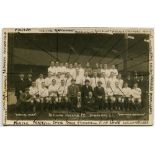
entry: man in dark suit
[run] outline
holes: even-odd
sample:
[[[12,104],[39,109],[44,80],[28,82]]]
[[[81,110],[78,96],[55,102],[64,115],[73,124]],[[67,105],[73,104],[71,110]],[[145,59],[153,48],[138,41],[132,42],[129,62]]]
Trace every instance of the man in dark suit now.
[[[128,85],[131,89],[133,87],[133,83],[134,83],[133,79],[132,79],[130,74],[128,74],[126,79],[125,80],[126,83],[128,83]]]
[[[77,96],[79,91],[79,87],[74,83],[76,82],[75,79],[72,79],[71,82],[71,84],[68,88],[68,96],[69,106],[69,110],[74,111],[76,111],[77,107]]]
[[[25,88],[25,91],[24,92],[20,94],[20,99],[19,97],[20,101],[20,112],[24,113],[22,112],[28,112],[26,111],[30,110],[30,106],[31,96],[29,93],[29,88]]]
[[[32,78],[32,74],[29,73],[27,76],[26,80],[25,81],[25,85],[26,87],[30,87],[32,84],[33,79]]]
[[[24,74],[20,73],[15,83],[15,94],[17,98],[17,102],[20,96],[20,93],[21,95],[24,91],[26,86],[25,85]]]
[[[97,81],[99,82],[96,84],[98,84],[94,89],[94,94],[95,100],[98,105],[99,110],[102,110],[104,106],[105,109],[104,105],[105,99],[105,91],[103,87],[102,86],[102,82],[101,81]]]
[[[82,86],[82,97],[83,99],[88,97],[88,93],[91,91],[92,92],[93,91],[91,85],[90,87],[90,82],[87,78],[87,80],[85,80],[85,85]]]
[[[82,102],[83,103],[82,106],[84,109],[87,108],[86,106],[85,108],[86,104],[85,102],[89,95],[90,94],[88,93],[93,91],[91,85],[90,87],[90,82],[87,78],[87,80],[85,80],[85,85],[83,85],[81,90]]]
[[[96,110],[95,98],[94,97],[92,91],[90,91],[89,93],[88,91],[88,96],[85,100],[84,108],[84,112],[88,111],[93,112],[97,111]]]
[[[16,108],[16,112],[19,112],[20,110],[20,95],[24,92],[25,88],[25,85],[24,74],[20,73],[18,76],[18,77],[15,82],[15,95],[17,99]]]

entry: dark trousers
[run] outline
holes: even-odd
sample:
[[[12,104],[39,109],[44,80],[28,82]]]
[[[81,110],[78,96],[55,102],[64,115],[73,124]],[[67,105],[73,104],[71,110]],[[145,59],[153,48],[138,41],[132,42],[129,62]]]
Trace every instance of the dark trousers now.
[[[31,106],[30,102],[19,102],[21,103],[17,104],[17,107],[16,112],[18,113],[19,112],[24,113],[31,112]]]
[[[124,101],[124,106],[125,110],[129,110],[133,107],[131,107],[132,103],[127,96],[126,98],[125,96]]]
[[[103,109],[104,105],[103,107],[104,102],[103,98],[96,98],[96,102],[98,106],[98,110],[103,110]]]
[[[77,109],[77,97],[71,97],[70,96],[69,101],[68,107],[69,111],[76,111]]]
[[[137,111],[139,111],[141,109],[142,105],[140,103],[136,102],[132,104],[132,110]]]

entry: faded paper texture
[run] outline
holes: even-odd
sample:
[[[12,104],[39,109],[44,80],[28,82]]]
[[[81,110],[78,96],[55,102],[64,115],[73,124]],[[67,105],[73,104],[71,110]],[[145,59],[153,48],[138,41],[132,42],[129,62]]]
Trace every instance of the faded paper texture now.
[[[92,28],[71,28],[19,28],[3,29],[3,125],[10,125],[76,125],[85,126],[93,125],[97,126],[110,125],[153,125],[153,55],[154,49],[153,44],[154,34],[153,29],[145,28]]]

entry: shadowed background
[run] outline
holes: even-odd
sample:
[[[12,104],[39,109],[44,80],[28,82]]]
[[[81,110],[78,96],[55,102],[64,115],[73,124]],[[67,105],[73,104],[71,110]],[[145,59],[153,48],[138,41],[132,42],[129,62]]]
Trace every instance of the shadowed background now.
[[[40,73],[47,75],[47,69],[51,60],[72,63],[77,62],[81,63],[84,68],[86,62],[90,62],[92,68],[97,63],[107,63],[110,68],[114,64],[119,71],[124,77],[128,72],[132,73],[136,72],[141,75],[148,75],[149,71],[149,65],[148,61],[149,57],[149,43],[145,41],[149,36],[145,34],[130,34],[130,38],[125,38],[125,34],[75,34],[41,33],[29,33],[25,34],[17,33],[10,33],[8,39],[8,88],[10,89],[14,88],[14,82],[18,74],[21,72],[25,74],[32,73],[35,79]]]

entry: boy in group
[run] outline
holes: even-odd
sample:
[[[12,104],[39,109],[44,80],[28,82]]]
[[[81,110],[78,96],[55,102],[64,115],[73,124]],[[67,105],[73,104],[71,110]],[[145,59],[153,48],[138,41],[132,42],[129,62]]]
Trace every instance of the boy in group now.
[[[63,79],[62,78],[61,83],[58,89],[58,100],[59,104],[58,102],[60,109],[65,110],[67,107],[68,98],[67,95],[67,88],[65,84],[65,80]]]
[[[32,82],[32,84],[29,89],[29,93],[31,96],[31,101],[30,102],[34,113],[35,111],[36,113],[36,109],[38,112],[40,100],[39,97],[39,91],[36,85],[36,82]]]
[[[140,88],[138,88],[138,84],[136,83],[135,83],[132,90],[132,100],[133,108],[138,111],[139,109],[140,111],[141,105],[141,93],[142,93]]]
[[[76,111],[77,107],[77,96],[79,91],[79,87],[74,83],[76,82],[75,79],[72,79],[71,82],[71,84],[68,88],[68,96],[69,106],[69,110],[74,111],[72,112]]]
[[[125,110],[129,110],[131,107],[131,100],[132,102],[131,98],[132,92],[130,87],[128,87],[128,83],[126,83],[128,82],[124,83],[124,86],[122,90],[123,92],[122,102],[124,103]]]
[[[39,96],[40,102],[40,106],[41,110],[40,108],[41,111],[46,110],[48,109],[48,105],[50,101],[49,94],[48,90],[45,85],[45,82],[42,82],[42,86],[39,90]]]
[[[41,75],[40,73],[39,78],[36,79],[36,86],[39,90],[42,86],[42,82],[45,82],[45,80],[42,73]]]
[[[98,80],[97,85],[94,89],[94,94],[96,102],[98,105],[98,109],[101,110],[104,108],[105,108],[105,103],[104,105],[105,101],[105,91],[103,87],[102,88],[102,83],[103,82],[99,81]]]
[[[56,84],[56,80],[54,79],[53,78],[52,83],[49,87],[48,89],[49,93],[50,101],[49,109],[52,110],[56,110],[57,109],[58,97],[58,85]]]

